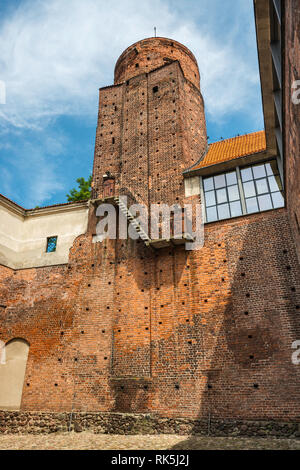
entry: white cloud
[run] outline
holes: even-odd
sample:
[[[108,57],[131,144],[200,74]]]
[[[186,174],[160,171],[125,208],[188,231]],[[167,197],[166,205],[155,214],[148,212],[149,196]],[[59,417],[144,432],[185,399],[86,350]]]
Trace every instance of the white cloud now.
[[[18,9],[9,8],[9,13],[0,20],[0,79],[5,82],[7,103],[0,106],[0,151],[1,191],[25,206],[32,207],[52,200],[56,192],[65,193],[74,185],[74,181],[69,181],[65,168],[66,158],[73,159],[72,144],[55,121],[60,116],[77,116],[96,124],[98,101],[98,88],[112,84],[115,62],[124,49],[134,42],[153,35],[153,27],[157,25],[158,35],[173,38],[184,44],[192,50],[197,58],[201,74],[201,85],[209,120],[219,125],[236,113],[249,114],[254,124],[259,121],[260,103],[255,39],[253,28],[249,27],[249,10],[252,6],[252,0],[235,1],[226,0],[229,11],[220,17],[223,0],[141,0],[22,0]]]
[[[65,151],[69,144],[64,135],[57,133],[53,137],[48,130],[47,136],[42,132],[40,140],[32,139],[21,136],[15,140],[15,150],[12,145],[0,145],[0,151],[3,156],[3,150],[13,150],[0,160],[1,186],[1,191],[8,197],[21,203],[24,207],[29,208],[42,204],[56,194],[56,192],[64,189],[64,173],[59,171],[60,161],[64,155]]]
[[[223,41],[216,39],[215,31],[195,24],[191,17],[182,16],[165,0],[140,1],[136,0],[117,1],[113,0],[59,0],[24,0],[20,7],[0,24],[0,54],[1,78],[6,82],[7,92],[7,105],[1,107],[0,122],[4,126],[22,127],[36,129],[45,127],[49,121],[60,115],[81,115],[96,116],[98,87],[112,84],[114,64],[120,54],[129,44],[152,34],[154,25],[158,25],[158,34],[171,37],[182,42],[192,49],[198,60],[202,78],[202,87],[207,111],[214,120],[222,119],[229,113],[243,109],[252,112],[258,80],[255,61],[249,61],[249,57],[241,52],[238,41],[240,32],[233,26],[239,22],[238,8],[228,31],[224,31]],[[205,2],[193,8],[207,9],[209,3]]]

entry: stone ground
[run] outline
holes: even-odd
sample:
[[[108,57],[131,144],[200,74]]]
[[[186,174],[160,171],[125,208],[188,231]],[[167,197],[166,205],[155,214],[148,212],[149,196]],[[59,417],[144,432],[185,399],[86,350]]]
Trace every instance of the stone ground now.
[[[223,437],[181,436],[177,435],[120,435],[94,434],[90,432],[76,433],[62,433],[42,435],[19,435],[15,434],[7,435],[0,435],[0,450],[172,450],[278,450],[300,450],[300,440],[290,439]]]

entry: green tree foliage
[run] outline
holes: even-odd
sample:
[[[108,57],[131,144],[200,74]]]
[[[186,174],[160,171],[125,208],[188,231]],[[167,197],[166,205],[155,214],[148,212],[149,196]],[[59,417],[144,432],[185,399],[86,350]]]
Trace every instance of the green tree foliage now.
[[[76,181],[78,184],[78,189],[74,188],[70,190],[70,194],[67,194],[68,202],[87,200],[91,198],[91,189],[92,177],[91,174],[87,181],[86,179],[82,177],[77,179]]]

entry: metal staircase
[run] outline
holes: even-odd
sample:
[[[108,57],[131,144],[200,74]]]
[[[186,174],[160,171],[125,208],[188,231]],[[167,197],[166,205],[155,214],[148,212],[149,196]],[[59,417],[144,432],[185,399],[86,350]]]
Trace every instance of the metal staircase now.
[[[175,238],[174,236],[170,236],[170,238],[151,239],[137,220],[135,216],[131,212],[127,205],[122,200],[122,195],[116,196],[105,197],[101,199],[95,199],[90,202],[95,204],[108,203],[118,206],[119,210],[130,224],[134,227],[141,240],[145,243],[145,245],[153,249],[160,249],[168,247],[172,247],[185,244],[185,243],[194,241],[194,237],[191,233],[184,232],[180,238]],[[94,236],[94,243],[103,241],[101,235],[96,235],[98,236]],[[131,194],[123,194],[124,197],[125,195],[131,199],[131,202],[136,203]]]
[[[137,221],[128,208],[126,204],[117,196],[115,196],[114,199],[118,206],[121,213],[125,216],[128,221],[135,229],[139,235],[142,240],[144,241],[147,246],[150,244],[151,240],[149,237]]]

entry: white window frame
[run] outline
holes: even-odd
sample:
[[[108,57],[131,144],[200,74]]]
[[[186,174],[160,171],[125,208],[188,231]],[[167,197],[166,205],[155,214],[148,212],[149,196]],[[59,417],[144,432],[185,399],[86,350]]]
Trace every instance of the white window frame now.
[[[265,212],[272,210],[276,210],[281,208],[274,208],[256,212],[252,213],[247,213],[246,199],[242,180],[241,175],[241,169],[256,166],[254,165],[265,164],[270,163],[274,161],[277,165],[278,173],[282,187],[283,189],[283,185],[278,163],[277,159],[274,159],[261,162],[258,162],[243,166],[244,167],[237,166],[231,170],[226,170],[219,173],[215,173],[210,175],[200,176],[200,194],[202,210],[203,221],[206,225],[206,223],[211,223],[222,222],[226,220],[229,220],[244,216],[248,216]],[[204,189],[203,179],[212,177],[224,174],[235,171],[236,173],[240,197],[242,212],[241,216],[232,217],[224,219],[220,219],[213,221],[209,222],[207,221],[206,210],[205,192]]]

